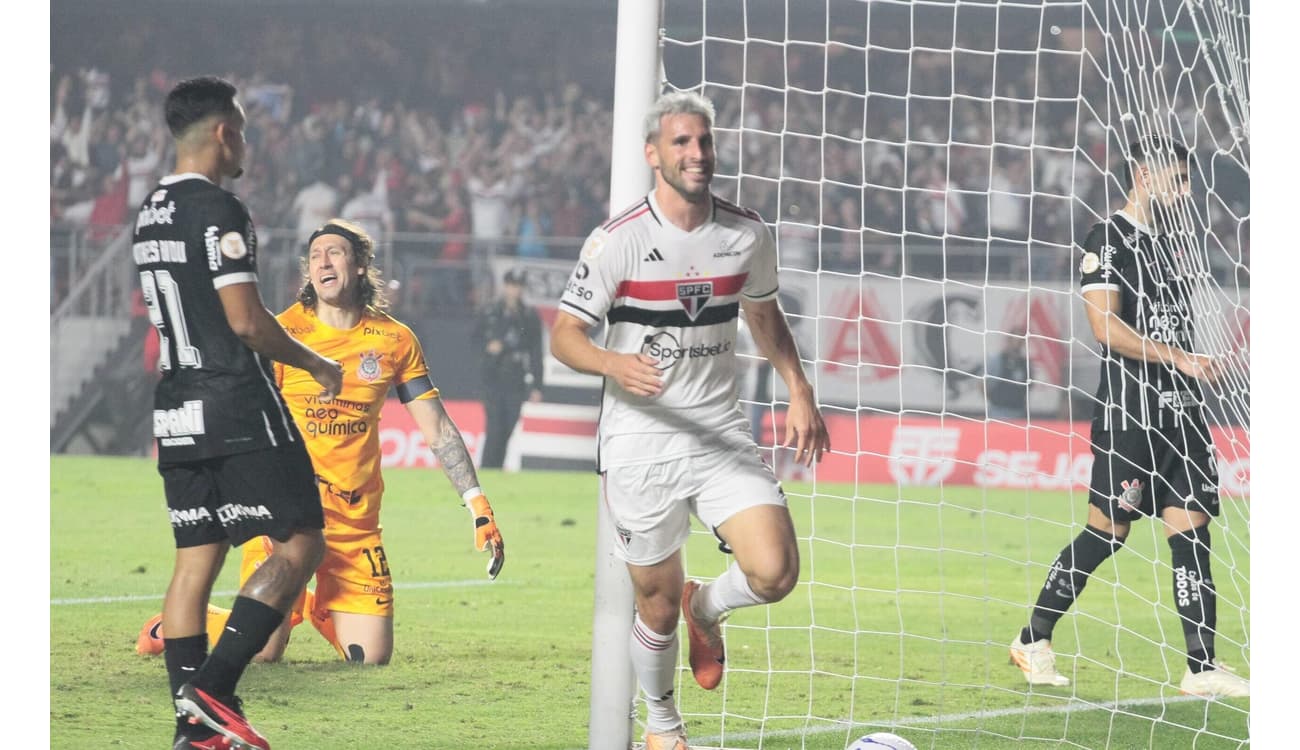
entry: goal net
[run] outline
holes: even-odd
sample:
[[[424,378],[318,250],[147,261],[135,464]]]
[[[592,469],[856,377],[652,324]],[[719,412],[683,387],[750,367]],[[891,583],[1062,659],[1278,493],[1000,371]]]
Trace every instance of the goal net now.
[[[1249,670],[1249,8],[1247,0],[867,1],[664,0],[661,43],[664,88],[702,92],[717,105],[718,193],[762,213],[777,237],[783,302],[831,430],[834,453],[813,471],[802,470],[779,448],[786,395],[779,378],[753,356],[742,396],[760,443],[785,483],[800,542],[801,584],[778,605],[737,611],[727,623],[728,675],[717,691],[703,692],[692,681],[683,646],[677,693],[693,746],[841,748],[870,731],[894,731],[920,746],[1190,747],[1198,737],[1246,740],[1248,703],[1192,701],[1177,694],[1186,661],[1164,534],[1158,523],[1136,522],[1124,549],[1104,564],[1053,634],[1059,670],[1073,681],[1067,688],[1029,688],[1006,649],[1026,620],[1050,563],[1086,523],[1090,424],[1101,359],[1079,295],[1079,247],[1088,229],[1124,204],[1123,156],[1129,143],[1147,134],[1171,136],[1192,149],[1193,206],[1179,221],[1199,351],[1223,358],[1225,375],[1208,391],[1224,510],[1213,526],[1218,655],[1246,675]],[[686,545],[688,577],[710,580],[730,563],[702,529]]]

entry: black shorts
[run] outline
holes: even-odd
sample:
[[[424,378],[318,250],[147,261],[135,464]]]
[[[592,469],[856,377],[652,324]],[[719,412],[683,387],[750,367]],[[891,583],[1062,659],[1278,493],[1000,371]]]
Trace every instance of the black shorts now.
[[[184,463],[160,464],[158,470],[164,481],[166,499],[177,549],[227,541],[236,546],[254,537],[265,535],[284,541],[297,529],[323,529],[324,519],[313,466],[301,440],[277,447]]]
[[[1156,515],[1168,506],[1218,516],[1220,511],[1217,465],[1212,444],[1208,436],[1194,429],[1182,430],[1146,430],[1094,431],[1092,438],[1093,463],[1088,501],[1113,521],[1127,523],[1140,517]]]

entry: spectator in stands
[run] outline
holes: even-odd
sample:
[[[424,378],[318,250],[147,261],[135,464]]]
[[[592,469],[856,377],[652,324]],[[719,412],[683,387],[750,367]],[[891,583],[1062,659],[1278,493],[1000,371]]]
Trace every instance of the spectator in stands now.
[[[563,202],[551,211],[552,221],[552,231],[555,237],[570,238],[581,238],[588,229],[600,221],[596,218],[590,216],[579,196],[579,189],[571,186],[563,191]]]
[[[551,218],[542,211],[540,200],[535,196],[530,196],[525,199],[523,214],[520,219],[517,234],[518,240],[516,248],[516,254],[521,257],[545,258],[548,254],[544,239],[551,235]]]
[[[392,230],[394,218],[387,201],[387,187],[386,178],[381,171],[372,185],[365,185],[354,188],[353,193],[343,205],[339,213],[342,218],[361,225],[372,238],[379,244],[386,241]]]
[[[127,202],[128,206],[135,207],[141,205],[149,193],[157,179],[165,144],[162,129],[156,129],[152,132],[134,129],[129,139],[129,145],[125,162],[125,168],[129,182]]]
[[[328,223],[329,219],[337,214],[340,193],[324,179],[322,175],[298,191],[293,199],[291,208],[296,214],[297,240],[305,242],[315,229]]]
[[[511,203],[517,191],[516,184],[507,168],[496,156],[492,155],[483,158],[472,167],[472,175],[467,181],[470,198],[471,228],[478,253],[496,254],[512,225],[511,214]]]
[[[90,167],[101,174],[114,174],[123,161],[123,143],[124,133],[121,123],[115,118],[110,115],[105,115],[102,131],[89,145]]]
[[[1026,157],[1011,155],[1006,162],[995,162],[990,183],[989,198],[990,230],[994,237],[1013,240],[1024,239],[1028,233],[1029,205],[1029,184]]]
[[[123,228],[127,223],[127,205],[126,201],[129,182],[123,168],[119,168],[102,176],[100,184],[100,193],[95,199],[87,222],[89,229],[88,238],[92,243],[105,244],[112,240]]]
[[[425,232],[408,208],[441,220],[443,233],[469,232],[446,193],[459,187],[475,235],[484,247],[516,247],[501,238],[519,231],[529,235],[527,196],[537,196],[556,236],[581,237],[601,217],[585,215],[590,206],[607,207],[611,113],[609,95],[594,96],[590,87],[608,71],[591,72],[609,54],[590,44],[556,48],[553,63],[519,64],[533,44],[515,44],[536,31],[510,24],[489,32],[448,26],[425,53],[401,56],[401,30],[376,28],[323,31],[314,45],[305,46],[299,26],[280,18],[218,50],[248,72],[248,138],[254,157],[243,191],[259,225],[295,229],[304,221],[297,197],[319,180],[335,187],[342,172],[371,193],[382,174],[391,228]],[[1080,233],[1070,215],[1040,195],[1082,200],[1095,215],[1107,212],[1119,195],[1088,165],[1108,162],[1107,129],[1094,119],[1041,106],[1034,115],[1008,97],[1058,89],[1069,83],[1068,66],[1015,66],[997,79],[988,96],[1005,98],[1005,116],[990,117],[989,102],[968,98],[953,101],[946,124],[924,133],[912,129],[927,123],[922,96],[948,87],[946,67],[925,56],[914,61],[914,79],[898,97],[875,97],[865,110],[850,97],[827,97],[823,107],[758,87],[747,87],[745,121],[740,123],[739,96],[719,100],[720,122],[740,124],[743,137],[720,136],[719,151],[743,157],[744,178],[718,184],[768,216],[817,228],[818,218],[838,212],[838,195],[824,207],[799,194],[800,219],[777,204],[778,187],[784,201],[791,185],[869,185],[861,212],[868,271],[898,273],[904,256],[903,217],[926,233],[1024,240],[1032,218],[1035,239],[1064,244]],[[119,34],[113,58],[90,67],[79,58],[52,72],[51,220],[78,228],[87,225],[104,175],[125,161],[131,184],[126,203],[137,205],[158,175],[166,139],[159,145],[155,112],[169,87],[169,72],[153,68],[138,34]],[[802,53],[788,60],[759,51],[746,63],[720,60],[716,80],[793,81],[816,69]],[[863,85],[854,52],[834,51],[830,89],[856,91]],[[903,69],[882,61],[866,85],[868,95],[881,93]],[[501,53],[496,66],[471,64],[465,51],[490,39]],[[812,268],[819,260],[804,238],[781,264]],[[1233,219],[1217,220],[1217,236],[1241,236],[1221,256],[1234,256],[1247,238]],[[1183,110],[1177,122],[1204,130],[1218,110]],[[433,202],[401,189],[415,172],[428,175]],[[953,72],[962,91],[984,83],[974,69]],[[365,195],[353,211],[383,214],[374,195]],[[443,257],[464,258],[461,242],[446,242]],[[995,44],[973,29],[968,45]],[[335,210],[354,194],[350,188],[339,192]],[[156,34],[179,21],[154,20]],[[280,83],[296,65],[293,88]],[[1215,267],[1220,277],[1233,271],[1231,262]],[[116,38],[107,18],[99,35]],[[1030,169],[1036,196],[1030,216]],[[1087,157],[1072,169],[1074,152]],[[538,251],[525,237],[524,252]],[[1024,273],[1022,265],[1001,274]]]

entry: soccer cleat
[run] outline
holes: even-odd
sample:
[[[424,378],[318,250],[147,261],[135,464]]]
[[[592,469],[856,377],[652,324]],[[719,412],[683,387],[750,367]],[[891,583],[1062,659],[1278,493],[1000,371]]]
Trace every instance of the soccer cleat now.
[[[136,653],[142,655],[161,655],[164,650],[164,633],[162,627],[162,614],[159,613],[148,620],[142,628],[137,640]],[[210,604],[207,607],[206,628],[210,647],[218,641],[229,616],[230,610]],[[295,626],[302,621],[302,616],[295,611],[291,616],[291,625]]]
[[[646,732],[644,750],[689,750],[684,733],[680,729],[667,733],[659,734]]]
[[[689,640],[689,660],[695,680],[703,689],[712,690],[721,682],[725,666],[725,648],[721,630],[721,620],[710,623],[706,623],[696,616],[692,607],[692,598],[702,585],[697,580],[687,580],[682,595],[682,611],[687,625]]]
[[[1231,672],[1221,669],[1208,669],[1196,674],[1187,669],[1179,686],[1180,693],[1212,699],[1223,697],[1250,697],[1249,681]]]
[[[159,655],[163,653],[164,647],[162,628],[162,614],[159,613],[148,620],[142,628],[138,636],[135,648],[137,654],[144,655]]]
[[[1029,684],[1062,687],[1070,685],[1070,679],[1056,671],[1055,656],[1049,640],[1043,639],[1027,644],[1021,640],[1021,636],[1017,635],[1010,645],[1010,658],[1012,663],[1020,668]]]
[[[188,716],[191,724],[203,724],[229,741],[230,750],[270,750],[269,742],[246,721],[243,715],[241,700],[232,696],[229,706],[189,683],[185,683],[177,692],[175,704],[178,711]]]
[[[1233,666],[1229,665],[1216,657],[1210,661],[1212,665],[1215,669],[1226,671],[1233,674],[1237,674],[1237,669]]]

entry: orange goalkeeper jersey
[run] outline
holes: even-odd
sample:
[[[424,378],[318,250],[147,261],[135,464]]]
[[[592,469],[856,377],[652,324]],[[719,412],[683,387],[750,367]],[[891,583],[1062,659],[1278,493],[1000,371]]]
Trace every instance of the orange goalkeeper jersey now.
[[[327,403],[320,399],[321,386],[305,370],[275,363],[276,380],[304,439],[319,479],[329,483],[329,495],[340,502],[335,510],[354,522],[377,515],[383,486],[380,473],[381,455],[378,420],[391,386],[402,402],[439,397],[439,393],[430,378],[421,347],[412,330],[387,314],[367,309],[358,325],[348,330],[336,329],[320,321],[314,312],[297,303],[276,317],[291,336],[322,355],[340,362],[343,369],[343,388],[337,397]]]

